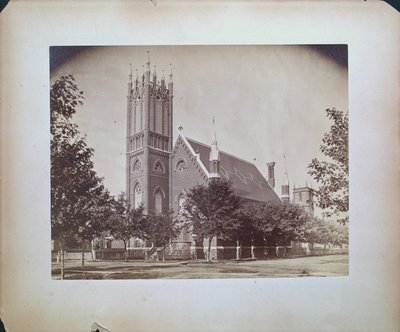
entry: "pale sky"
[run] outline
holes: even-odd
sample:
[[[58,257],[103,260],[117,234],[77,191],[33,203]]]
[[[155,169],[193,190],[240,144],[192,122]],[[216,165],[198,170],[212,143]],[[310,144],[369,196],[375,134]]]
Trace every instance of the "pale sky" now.
[[[250,161],[256,158],[256,164],[262,174],[266,175],[266,162],[275,161],[276,192],[281,197],[281,186],[284,169],[283,157],[285,153],[292,196],[293,184],[304,186],[306,182],[317,188],[317,184],[307,173],[307,166],[314,157],[321,157],[319,150],[323,134],[329,130],[330,125],[324,109],[334,107],[341,110],[348,110],[348,74],[346,65],[309,46],[128,46],[87,48],[61,59],[60,52],[52,53],[53,69],[51,76],[52,82],[61,75],[73,74],[80,89],[84,91],[85,100],[74,118],[82,133],[87,135],[88,146],[95,148],[94,162],[96,170],[113,195],[125,190],[125,153],[127,86],[130,62],[134,73],[137,67],[140,74],[147,59],[147,51],[150,51],[151,69],[156,65],[158,74],[164,69],[167,80],[171,62],[173,69],[174,95],[174,140],[181,124],[185,135],[210,145],[212,137],[212,118],[215,117],[219,149]]]

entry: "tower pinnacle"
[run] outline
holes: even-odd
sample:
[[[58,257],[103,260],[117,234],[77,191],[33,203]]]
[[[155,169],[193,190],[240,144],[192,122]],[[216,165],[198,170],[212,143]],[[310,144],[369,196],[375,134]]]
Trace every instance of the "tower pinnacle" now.
[[[172,82],[173,76],[172,67],[172,63],[170,63],[170,68],[169,81]]]
[[[289,185],[288,175],[286,161],[285,153],[284,156],[284,166],[283,181],[283,185]]]
[[[130,66],[129,74],[128,78],[129,76],[129,80],[131,83],[132,79],[132,65],[130,62],[129,66]]]
[[[220,160],[219,151],[217,144],[216,132],[215,127],[215,120],[213,116],[213,137],[211,145],[210,156],[209,155],[210,167],[210,178],[218,178],[220,177],[219,170],[219,164]]]
[[[147,61],[146,66],[147,64],[147,70],[150,70],[150,53],[151,52],[147,51]]]
[[[215,119],[213,115],[213,136],[212,145],[218,146],[217,145],[216,131],[215,126]]]

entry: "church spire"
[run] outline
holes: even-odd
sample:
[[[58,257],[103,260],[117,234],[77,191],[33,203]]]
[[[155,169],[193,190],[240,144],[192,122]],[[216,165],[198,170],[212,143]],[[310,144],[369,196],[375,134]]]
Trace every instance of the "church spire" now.
[[[213,136],[212,145],[215,145],[217,148],[217,141],[216,134],[215,123],[215,119],[213,115]]]
[[[284,156],[284,167],[283,180],[281,188],[281,198],[282,202],[287,203],[291,202],[290,201],[289,190],[289,182],[285,155]]]
[[[210,167],[210,178],[218,178],[220,177],[219,170],[219,165],[220,161],[219,150],[217,144],[216,132],[215,127],[215,120],[213,116],[213,137],[211,145],[210,156],[209,155]]]
[[[283,181],[283,185],[289,185],[288,173],[287,171],[286,158],[284,153],[284,166]]]

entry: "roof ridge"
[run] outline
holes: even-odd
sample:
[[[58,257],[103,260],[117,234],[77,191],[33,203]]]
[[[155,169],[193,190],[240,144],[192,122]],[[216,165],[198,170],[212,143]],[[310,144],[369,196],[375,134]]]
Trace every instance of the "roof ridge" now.
[[[255,164],[249,161],[232,154],[227,152],[220,149],[220,153],[224,153],[224,154],[242,161],[247,163],[257,168],[258,169]],[[186,137],[186,139],[192,141],[196,143],[204,146],[211,149],[211,146],[193,139],[188,137]]]

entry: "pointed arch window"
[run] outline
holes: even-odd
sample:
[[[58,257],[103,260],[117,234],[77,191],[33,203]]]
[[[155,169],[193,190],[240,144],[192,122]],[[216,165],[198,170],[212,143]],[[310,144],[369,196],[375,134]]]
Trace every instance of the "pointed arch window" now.
[[[161,174],[165,173],[165,169],[163,163],[159,160],[158,160],[154,163],[153,167],[153,171],[157,173],[163,173]]]
[[[155,213],[157,214],[161,214],[162,212],[163,204],[163,196],[160,190],[157,190],[154,196],[155,202]]]
[[[134,187],[134,209],[139,208],[142,203],[143,195],[143,191],[140,183],[138,182],[137,182]]]
[[[182,215],[183,213],[184,208],[184,204],[186,200],[186,195],[183,193],[181,193],[178,197],[178,215]]]
[[[158,133],[162,133],[163,119],[163,105],[162,100],[158,99],[156,103],[155,122],[155,131]]]
[[[178,161],[176,167],[176,168],[178,171],[182,171],[186,170],[186,162],[182,159]]]
[[[139,171],[143,170],[142,169],[142,164],[139,158],[136,158],[138,159],[134,160],[132,168],[132,172]]]
[[[134,133],[140,132],[142,129],[142,103],[140,100],[140,95],[138,98],[139,101],[137,103],[136,101],[135,110],[134,129],[135,127]]]

